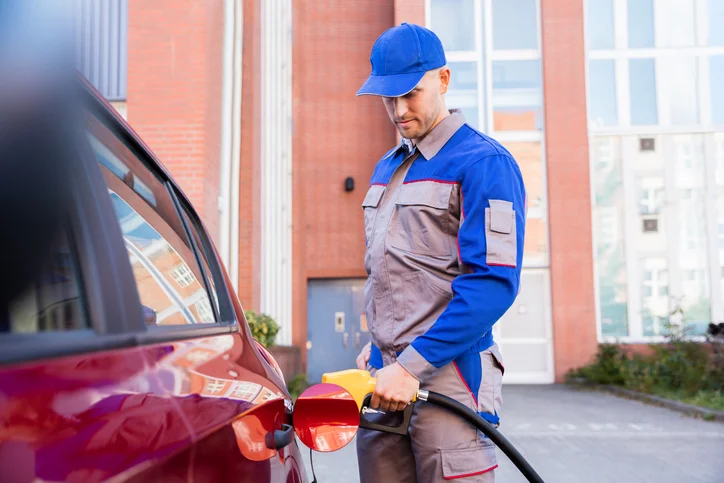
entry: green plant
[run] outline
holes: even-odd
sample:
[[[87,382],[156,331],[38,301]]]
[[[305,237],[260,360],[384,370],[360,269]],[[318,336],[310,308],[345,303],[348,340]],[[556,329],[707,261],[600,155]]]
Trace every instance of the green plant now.
[[[303,391],[309,387],[309,384],[306,378],[303,374],[298,374],[293,378],[287,382],[287,387],[293,400],[296,400],[300,396]]]
[[[259,314],[253,310],[249,310],[244,312],[253,337],[266,348],[273,346],[275,341],[276,336],[279,330],[279,326],[271,316],[264,314]]]
[[[667,344],[651,346],[654,353],[650,359],[652,374],[658,386],[680,391],[687,395],[694,395],[702,388],[708,388],[707,372],[709,364],[710,356],[704,345],[700,343],[681,340],[675,340]]]
[[[622,385],[626,382],[627,362],[627,357],[617,344],[600,344],[594,362],[588,365],[572,371],[568,375],[569,380],[576,379],[582,379],[588,382],[610,385]]]
[[[666,342],[658,344],[650,344],[650,353],[628,355],[619,344],[600,344],[594,360],[589,364],[571,371],[566,375],[569,382],[580,381],[595,384],[624,386],[633,390],[652,394],[718,410],[724,409],[724,339],[708,336],[704,343],[691,340],[687,337],[685,325],[679,321],[670,321],[665,329]],[[674,317],[683,317],[683,311],[679,307],[670,313]]]

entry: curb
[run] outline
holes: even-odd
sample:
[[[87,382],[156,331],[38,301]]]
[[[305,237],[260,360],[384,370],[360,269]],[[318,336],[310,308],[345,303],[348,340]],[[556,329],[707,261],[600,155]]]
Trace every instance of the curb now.
[[[703,419],[724,422],[724,412],[710,409],[657,396],[630,390],[615,386],[604,385],[594,386],[618,395],[657,405],[695,417],[700,417]]]

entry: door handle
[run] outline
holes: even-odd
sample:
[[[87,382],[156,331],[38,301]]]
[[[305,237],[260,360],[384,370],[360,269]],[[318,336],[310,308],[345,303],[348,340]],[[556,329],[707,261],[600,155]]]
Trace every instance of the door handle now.
[[[358,350],[360,347],[360,334],[358,331],[355,336],[355,346]]]
[[[343,338],[343,344],[344,348],[347,348],[348,346],[348,333],[345,332]]]

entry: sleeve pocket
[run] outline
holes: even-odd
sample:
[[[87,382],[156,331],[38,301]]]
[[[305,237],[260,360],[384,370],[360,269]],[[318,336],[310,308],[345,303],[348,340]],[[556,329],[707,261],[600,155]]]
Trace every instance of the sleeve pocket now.
[[[517,267],[517,244],[515,212],[512,203],[504,200],[490,200],[490,207],[485,209],[485,233],[487,249],[486,259],[486,263],[491,265]]]

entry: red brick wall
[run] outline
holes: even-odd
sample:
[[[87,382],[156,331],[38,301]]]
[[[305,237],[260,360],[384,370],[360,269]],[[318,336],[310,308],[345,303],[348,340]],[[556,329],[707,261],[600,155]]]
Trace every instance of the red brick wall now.
[[[583,13],[583,2],[572,2],[568,0],[541,0],[543,64],[550,234],[551,280],[556,381],[561,381],[568,370],[587,363],[596,351],[597,343],[592,246],[588,140],[587,129]]]
[[[215,239],[218,243],[219,215],[216,202],[219,191],[220,122],[223,19],[223,3],[211,0],[129,0],[128,84],[127,105],[129,122],[168,168],[192,202]]]
[[[355,97],[356,92],[368,75],[370,50],[376,38],[394,23],[394,0],[361,0],[344,2],[320,2],[302,1],[294,3],[293,100],[294,133],[293,138],[293,212],[294,226],[293,241],[294,277],[293,342],[303,348],[307,338],[306,315],[306,287],[308,278],[364,276],[364,230],[361,206],[375,162],[395,144],[395,132],[379,98]],[[344,191],[344,179],[349,176],[355,178],[355,190],[349,193]]]
[[[238,295],[244,309],[258,309],[260,304],[261,216],[260,196],[261,158],[261,98],[260,94],[261,52],[261,0],[244,0],[243,7],[242,78],[241,146],[239,190],[239,260],[238,264],[239,276]]]
[[[395,0],[394,25],[398,25],[404,22],[425,26],[425,0]]]

